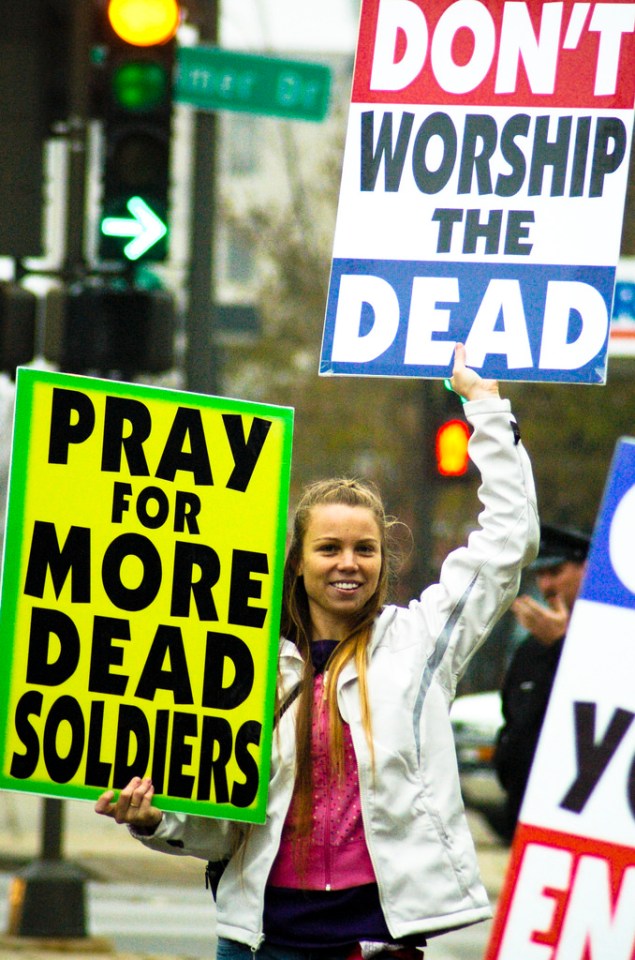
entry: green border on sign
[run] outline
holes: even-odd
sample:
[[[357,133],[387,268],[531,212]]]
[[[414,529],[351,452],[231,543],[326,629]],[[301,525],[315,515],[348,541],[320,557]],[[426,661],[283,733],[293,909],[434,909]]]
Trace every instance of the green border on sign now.
[[[172,404],[265,418],[280,423],[281,429],[277,515],[274,522],[275,542],[272,546],[271,595],[267,626],[263,628],[263,641],[268,645],[263,709],[259,764],[260,773],[257,797],[248,808],[240,808],[231,804],[171,797],[161,794],[157,802],[161,809],[261,824],[265,819],[270,767],[270,758],[276,685],[283,575],[291,462],[294,412],[292,408],[196,394],[185,391],[105,380],[82,376],[20,368],[17,372],[14,429],[7,504],[0,614],[0,761],[5,755],[10,720],[8,707],[12,688],[15,649],[13,644],[20,601],[22,568],[20,559],[23,547],[30,441],[35,409],[35,390],[40,385],[153,401],[162,400]],[[4,760],[0,769],[0,789],[17,791],[68,799],[95,800],[103,791],[103,787],[59,783],[29,778],[23,780],[4,775]]]

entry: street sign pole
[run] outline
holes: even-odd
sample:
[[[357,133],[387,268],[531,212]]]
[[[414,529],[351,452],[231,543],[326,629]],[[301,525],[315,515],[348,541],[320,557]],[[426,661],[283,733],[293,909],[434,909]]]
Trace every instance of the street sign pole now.
[[[219,362],[216,340],[216,303],[214,273],[216,211],[217,119],[215,112],[197,111],[195,116],[193,154],[192,206],[193,212],[190,241],[188,299],[186,322],[185,373],[187,390],[216,396],[221,393],[220,384]],[[215,43],[218,35],[218,0],[213,0],[201,6],[197,23],[202,37],[206,42]]]
[[[215,46],[218,36],[218,0],[212,0],[198,24],[205,45],[177,49],[177,74],[174,91],[174,100],[196,107],[192,205],[195,212],[191,236],[189,294],[185,364],[187,389],[209,394],[220,393],[220,376],[216,337],[216,312],[213,262],[216,209],[215,172],[217,157],[217,110],[231,110],[275,116],[291,119],[321,121],[327,113],[330,94],[331,70],[322,65],[220,50]]]

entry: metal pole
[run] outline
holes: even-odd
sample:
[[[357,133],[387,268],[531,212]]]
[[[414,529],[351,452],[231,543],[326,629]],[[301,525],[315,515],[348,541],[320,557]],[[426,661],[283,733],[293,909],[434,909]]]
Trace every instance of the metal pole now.
[[[70,61],[68,97],[69,101],[69,114],[67,124],[67,140],[69,149],[68,166],[68,190],[65,247],[65,274],[71,278],[82,277],[85,271],[84,242],[86,214],[85,178],[86,170],[87,128],[89,113],[90,81],[90,66],[89,61],[93,5],[85,0],[73,0],[69,23],[71,56]]]
[[[44,798],[42,810],[42,826],[40,850],[40,858],[44,861],[58,861],[63,858],[62,847],[62,842],[64,823],[64,815],[63,802],[53,798]]]
[[[186,321],[185,371],[187,388],[195,392],[210,394],[220,394],[220,375],[214,342],[215,291],[214,286],[214,251],[216,203],[217,118],[214,112],[198,111],[195,120],[194,165],[188,311]],[[198,23],[201,40],[214,44],[218,42],[218,0],[211,0],[198,8]]]
[[[63,860],[63,801],[55,798],[45,798],[42,802],[42,814],[40,856],[12,879],[9,902],[8,932],[16,936],[39,937],[86,938],[86,912],[83,870]],[[85,0],[72,0],[67,22],[70,44],[67,134],[69,149],[64,275],[70,280],[81,277],[85,271],[84,248],[86,145],[90,85],[89,58],[93,6]]]

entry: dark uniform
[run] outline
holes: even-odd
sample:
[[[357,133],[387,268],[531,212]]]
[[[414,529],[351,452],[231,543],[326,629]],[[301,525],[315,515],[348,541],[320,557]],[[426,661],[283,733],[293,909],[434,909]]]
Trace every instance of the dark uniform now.
[[[501,693],[504,724],[499,734],[493,761],[500,782],[507,794],[504,830],[500,831],[511,842],[520,810],[564,642],[565,635],[553,643],[547,644],[530,635],[520,643],[512,657],[504,679]],[[535,572],[555,567],[567,562],[582,564],[588,553],[590,538],[587,534],[566,528],[542,524],[539,555],[529,568]]]
[[[500,781],[507,794],[505,836],[511,842],[534,756],[565,637],[549,647],[530,636],[518,646],[509,666],[502,691],[502,710],[505,723],[499,735],[494,758],[494,763]]]

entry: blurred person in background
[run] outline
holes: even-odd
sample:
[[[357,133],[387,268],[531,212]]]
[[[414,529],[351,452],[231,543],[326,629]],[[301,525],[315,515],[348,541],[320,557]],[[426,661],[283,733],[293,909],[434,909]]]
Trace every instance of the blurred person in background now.
[[[506,793],[505,825],[503,833],[508,842],[512,840],[569,623],[572,608],[583,580],[590,541],[588,534],[570,528],[542,523],[539,555],[529,568],[533,573],[542,602],[527,594],[518,597],[510,607],[518,622],[530,633],[516,648],[505,675],[502,686],[502,708],[504,723],[499,733],[494,756],[494,764],[500,782]]]

